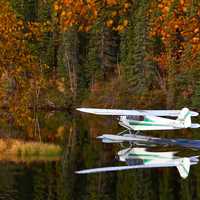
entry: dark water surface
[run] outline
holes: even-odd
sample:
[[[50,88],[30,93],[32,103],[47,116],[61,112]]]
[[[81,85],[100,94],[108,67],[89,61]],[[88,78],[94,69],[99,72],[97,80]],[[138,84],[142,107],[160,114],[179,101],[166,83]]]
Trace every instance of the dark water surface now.
[[[62,157],[59,159],[48,161],[48,159],[29,161],[31,160],[17,161],[0,161],[0,199],[15,200],[27,200],[31,199],[38,200],[71,200],[75,199],[80,200],[98,200],[96,199],[109,200],[113,199],[122,200],[127,200],[131,199],[136,200],[153,200],[157,199],[164,200],[172,200],[177,199],[190,200],[196,200],[200,199],[200,164],[191,167],[190,176],[185,180],[181,179],[175,168],[167,169],[141,169],[129,171],[108,173],[85,175],[76,175],[74,171],[85,168],[120,165],[120,163],[115,161],[115,153],[121,149],[119,145],[102,144],[100,141],[96,141],[95,137],[101,134],[110,133],[115,133],[121,130],[113,119],[107,118],[97,118],[91,119],[87,117],[75,116],[66,116],[62,113],[57,113],[40,119],[40,124],[43,141],[53,141],[60,144],[63,149]],[[200,137],[197,131],[174,131],[172,132],[156,132],[154,133],[148,132],[149,135],[167,137],[176,137],[195,139],[199,139]],[[169,151],[174,150],[179,151],[178,155],[200,155],[200,150],[187,149],[172,147],[153,147],[149,150],[156,150]]]

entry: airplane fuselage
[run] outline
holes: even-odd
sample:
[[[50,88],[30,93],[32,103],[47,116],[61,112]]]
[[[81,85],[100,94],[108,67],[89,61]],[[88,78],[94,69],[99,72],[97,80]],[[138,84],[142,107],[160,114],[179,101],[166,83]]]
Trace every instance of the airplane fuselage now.
[[[170,119],[162,117],[153,116],[147,115],[149,116],[120,116],[120,119],[119,124],[124,127],[130,130],[152,130],[171,130],[178,129],[187,128],[189,127],[185,127],[183,122],[172,119]]]
[[[198,112],[191,111],[187,108],[184,108],[180,110],[129,110],[107,109],[85,108],[77,108],[78,111],[89,113],[100,115],[111,115],[120,116],[120,119],[119,124],[129,130],[139,131],[146,130],[170,130],[188,128],[200,128],[200,124],[192,124],[191,121],[191,117],[194,116],[198,116]],[[176,117],[176,119],[166,118],[168,117]]]
[[[171,161],[176,157],[173,155],[177,152],[149,152],[144,149],[146,148],[132,148],[131,150],[127,149],[122,150],[118,152],[119,160],[123,162],[126,162],[132,160],[142,160],[143,162],[143,164],[152,164],[163,163]]]
[[[179,162],[179,157],[178,157],[174,155],[178,152],[150,152],[145,150],[147,149],[143,148],[133,148],[129,150],[129,147],[128,149],[124,149],[118,152],[119,160],[119,161],[126,162],[127,162],[128,165],[143,164],[162,164],[166,163]],[[198,157],[194,157],[196,156],[189,158],[191,165],[195,164],[199,161]]]

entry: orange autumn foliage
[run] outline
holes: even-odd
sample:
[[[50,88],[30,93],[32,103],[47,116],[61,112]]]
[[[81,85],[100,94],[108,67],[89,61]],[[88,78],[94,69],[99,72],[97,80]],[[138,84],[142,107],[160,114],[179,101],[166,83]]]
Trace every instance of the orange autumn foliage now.
[[[178,1],[168,0],[162,0],[158,2],[156,1],[152,2],[152,6],[150,11],[150,15],[152,18],[151,28],[150,35],[153,38],[160,38],[162,42],[163,46],[163,50],[159,54],[154,57],[154,59],[158,64],[159,68],[162,73],[165,73],[169,68],[171,61],[174,60],[181,62],[183,67],[180,66],[179,69],[176,68],[177,73],[188,69],[194,64],[194,60],[200,53],[200,33],[199,29],[200,25],[200,4],[193,9],[193,5],[191,0],[182,0]],[[185,56],[186,53],[189,56]]]
[[[15,122],[15,124],[22,126],[26,120],[27,123],[32,122],[30,107],[36,94],[44,85],[44,79],[41,72],[43,66],[39,64],[36,57],[32,55],[31,51],[28,47],[28,43],[31,39],[36,40],[41,36],[41,30],[38,24],[31,23],[27,24],[22,19],[18,19],[13,11],[10,6],[8,2],[4,1],[0,1],[0,13],[1,11],[0,20],[0,100],[0,107],[6,108],[8,111],[6,117],[9,116],[9,120]]]
[[[86,1],[80,0],[75,1],[71,0],[57,0],[54,5],[54,9],[57,13],[62,27],[64,27],[64,30],[68,29],[69,27],[76,26],[78,27],[79,31],[84,31],[86,32],[90,30],[95,23],[99,20],[99,22],[103,22],[105,23],[107,27],[111,28],[116,31],[122,31],[127,27],[128,23],[127,17],[125,16],[129,13],[128,12],[133,5],[133,1],[129,0],[101,0],[103,1],[89,0]],[[119,16],[122,17],[122,20],[118,21]]]
[[[186,78],[187,82],[183,87],[183,83],[181,83],[181,77],[187,76],[191,76],[192,73],[198,73],[200,69],[198,62],[198,58],[200,54],[200,33],[199,29],[200,25],[200,3],[196,4],[191,0],[180,0],[176,1],[170,0],[162,0],[160,1],[153,1],[151,7],[149,14],[151,21],[151,27],[150,34],[151,38],[156,39],[160,42],[156,44],[158,49],[159,49],[152,59],[157,63],[158,79],[160,86],[169,98],[174,103],[174,97],[179,94],[182,98],[182,100],[189,98],[193,95],[196,83],[191,81],[189,83],[190,78]],[[168,91],[173,91],[171,93]]]
[[[191,45],[193,51],[194,57],[200,50],[200,33],[199,29],[200,25],[200,4],[194,8],[193,1],[191,0],[182,0],[178,1],[168,0],[162,0],[157,3],[157,1],[152,4],[151,14],[156,13],[160,15],[153,18],[152,27],[150,34],[152,37],[157,36],[161,37],[166,47],[169,47],[173,41],[178,41],[181,46],[178,53],[180,54],[186,46]]]

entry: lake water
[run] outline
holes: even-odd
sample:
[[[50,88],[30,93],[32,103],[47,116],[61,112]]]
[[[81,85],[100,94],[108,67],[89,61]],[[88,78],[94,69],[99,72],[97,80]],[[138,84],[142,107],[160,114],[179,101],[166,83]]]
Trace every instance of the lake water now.
[[[163,200],[196,200],[200,199],[200,164],[191,167],[189,177],[185,180],[181,179],[175,168],[155,169],[141,169],[129,171],[97,174],[85,175],[76,175],[74,171],[85,168],[120,165],[115,159],[115,153],[120,149],[120,145],[103,144],[95,139],[96,136],[105,133],[115,133],[122,130],[112,118],[92,118],[77,116],[67,116],[62,113],[55,113],[40,119],[40,124],[42,139],[44,141],[52,141],[61,145],[63,149],[62,157],[50,160],[48,159],[20,160],[0,161],[0,199],[13,200],[71,200],[75,199],[80,200],[109,200],[113,199],[122,200],[154,200],[158,199]],[[175,131],[173,132],[151,133],[155,136],[175,137],[200,138],[198,132],[184,131]],[[180,151],[178,155],[199,155],[200,151],[173,147],[167,147],[159,148],[153,147],[149,150],[157,150],[168,151],[175,150]]]

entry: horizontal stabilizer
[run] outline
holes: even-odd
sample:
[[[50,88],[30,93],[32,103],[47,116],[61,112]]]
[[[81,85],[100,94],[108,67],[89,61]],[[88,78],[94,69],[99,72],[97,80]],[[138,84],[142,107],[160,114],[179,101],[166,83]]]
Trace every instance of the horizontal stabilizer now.
[[[191,127],[191,114],[189,109],[187,108],[183,108],[178,116],[179,117],[175,120],[178,122],[183,123],[185,128],[187,128]]]
[[[76,110],[83,112],[100,115],[114,115],[125,116],[129,115],[144,116],[148,115],[159,116],[168,116],[175,117],[179,116],[180,112],[180,110],[127,110],[109,109],[105,109],[87,108],[77,108]],[[193,111],[190,111],[190,116],[198,116],[198,113]]]
[[[196,123],[192,123],[190,128],[200,128],[200,124]]]
[[[177,166],[177,168],[181,177],[185,179],[186,177],[187,179],[190,169],[190,158],[183,158],[179,160],[181,161],[180,162]]]

